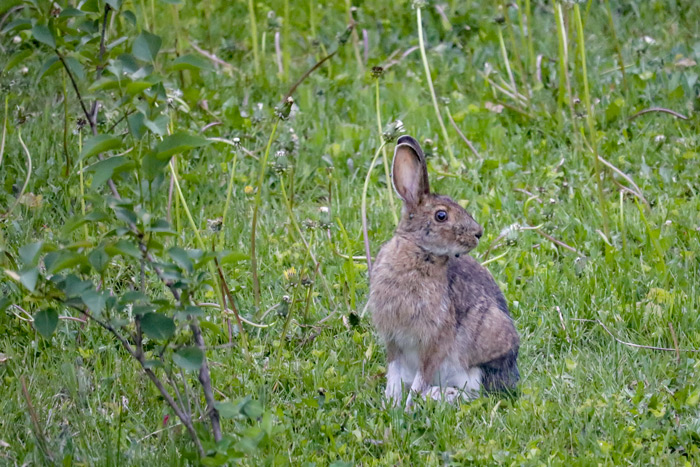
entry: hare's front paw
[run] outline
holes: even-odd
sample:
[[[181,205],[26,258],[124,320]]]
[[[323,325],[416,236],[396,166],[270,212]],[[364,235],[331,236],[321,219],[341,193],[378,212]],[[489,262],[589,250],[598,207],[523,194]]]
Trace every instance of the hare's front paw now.
[[[461,391],[454,387],[442,388],[438,386],[433,386],[427,391],[426,396],[438,401],[445,401],[451,403],[455,402],[461,394]]]
[[[398,407],[402,399],[402,388],[401,381],[396,382],[388,381],[387,386],[385,392],[385,407]]]

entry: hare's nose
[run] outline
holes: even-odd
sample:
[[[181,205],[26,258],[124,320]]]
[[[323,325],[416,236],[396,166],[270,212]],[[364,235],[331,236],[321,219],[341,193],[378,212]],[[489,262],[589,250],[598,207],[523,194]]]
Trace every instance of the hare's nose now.
[[[476,238],[479,239],[483,236],[483,228],[482,228],[476,232],[475,235]]]

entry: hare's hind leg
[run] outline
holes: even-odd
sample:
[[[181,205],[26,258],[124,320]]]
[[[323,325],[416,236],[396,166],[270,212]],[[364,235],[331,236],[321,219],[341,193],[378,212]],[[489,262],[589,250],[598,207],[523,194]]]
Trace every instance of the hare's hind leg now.
[[[481,369],[483,373],[482,383],[485,390],[489,392],[512,392],[516,389],[520,376],[517,364],[518,349],[513,349],[504,356],[481,365]]]

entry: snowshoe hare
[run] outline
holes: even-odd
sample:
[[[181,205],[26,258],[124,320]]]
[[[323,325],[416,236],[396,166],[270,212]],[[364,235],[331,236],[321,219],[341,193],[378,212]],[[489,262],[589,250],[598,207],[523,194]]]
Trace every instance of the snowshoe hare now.
[[[519,379],[517,361],[519,338],[502,292],[489,272],[467,253],[476,247],[484,230],[467,211],[449,197],[430,192],[425,156],[418,142],[410,136],[403,136],[398,140],[392,165],[392,183],[403,203],[402,215],[393,238],[382,247],[371,270],[369,304],[375,326],[385,343],[388,358],[386,397],[396,407],[402,400],[402,385],[411,389],[405,407],[411,407],[416,394],[452,402],[461,396],[468,399],[477,396],[482,388],[489,392],[513,391]]]

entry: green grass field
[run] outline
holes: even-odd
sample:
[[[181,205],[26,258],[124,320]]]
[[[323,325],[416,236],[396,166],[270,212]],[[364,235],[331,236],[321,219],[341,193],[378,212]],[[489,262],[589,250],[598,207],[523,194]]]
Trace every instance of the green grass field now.
[[[1,116],[5,121],[0,170],[0,465],[186,465],[200,462],[192,439],[142,368],[112,335],[93,321],[61,319],[49,339],[38,333],[49,315],[81,319],[87,309],[128,336],[135,333],[135,307],[119,311],[114,298],[132,290],[142,292],[177,329],[174,337],[159,340],[152,330],[143,344],[147,359],[165,358],[155,372],[194,420],[209,465],[700,465],[700,353],[700,277],[700,67],[700,2],[686,0],[586,2],[579,3],[581,30],[573,4],[521,0],[500,8],[497,1],[430,2],[421,8],[425,52],[436,96],[434,104],[419,46],[417,11],[409,2],[321,2],[281,0],[263,2],[123,0],[106,23],[105,73],[95,75],[104,1],[57,1],[63,11],[80,6],[67,20],[41,3],[14,1],[0,7]],[[382,141],[379,129],[397,120],[424,145],[433,189],[459,200],[486,230],[473,256],[485,262],[503,290],[521,335],[519,396],[514,398],[485,397],[455,406],[423,400],[413,412],[383,409],[385,357],[365,306],[368,289],[361,211],[363,188],[368,171],[367,222],[372,255],[393,233],[401,203],[387,184],[385,165],[394,150],[391,142],[370,167]],[[223,441],[214,443],[196,373],[177,357],[192,341],[185,305],[221,302],[214,265],[199,258],[213,246],[221,252],[221,270],[242,317],[268,327],[245,325],[248,358],[233,318],[208,305],[198,307],[214,392],[222,418]],[[148,225],[152,218],[170,220],[147,233],[155,260],[186,293],[178,304],[150,264],[145,264],[126,225]],[[65,58],[88,109],[99,98],[96,133],[112,137],[97,148],[68,74],[52,52],[51,39]],[[290,118],[278,120],[275,108],[306,71],[336,48],[337,52],[298,85]],[[104,300],[71,302],[59,274],[70,274]],[[260,297],[256,299],[251,240],[255,204],[259,201],[254,252]],[[172,133],[192,135],[168,154],[160,141]],[[150,64],[135,72],[124,52]],[[51,32],[42,25],[74,25],[74,32]],[[43,241],[37,267],[28,245]],[[111,177],[123,200],[116,202],[106,181]],[[120,165],[97,165],[98,153]],[[356,28],[341,41],[352,16]]]

